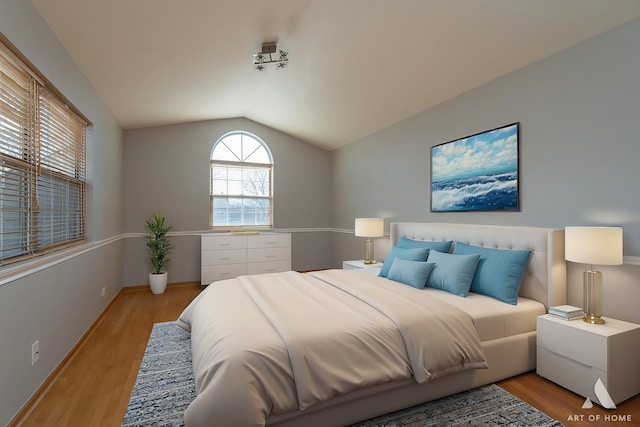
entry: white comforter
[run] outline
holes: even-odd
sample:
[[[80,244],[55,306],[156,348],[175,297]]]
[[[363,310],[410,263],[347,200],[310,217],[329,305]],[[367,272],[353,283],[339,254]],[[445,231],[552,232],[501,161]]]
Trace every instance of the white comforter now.
[[[241,277],[212,284],[185,309],[177,323],[191,332],[194,370],[197,396],[184,414],[187,427],[222,426],[263,426],[268,415],[306,409],[315,404],[359,388],[413,377],[418,383],[461,370],[487,367],[472,319],[465,313],[414,288],[353,270],[331,270],[304,274],[289,272]]]

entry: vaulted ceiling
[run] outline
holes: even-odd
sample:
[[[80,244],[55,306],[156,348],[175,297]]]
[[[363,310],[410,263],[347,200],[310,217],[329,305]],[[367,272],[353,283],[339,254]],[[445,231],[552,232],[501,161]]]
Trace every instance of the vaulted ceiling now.
[[[373,133],[424,110],[640,16],[640,0],[31,0],[124,129],[242,116],[331,150]],[[254,72],[252,57],[264,41],[277,41],[278,49],[288,49],[290,61],[286,69]]]

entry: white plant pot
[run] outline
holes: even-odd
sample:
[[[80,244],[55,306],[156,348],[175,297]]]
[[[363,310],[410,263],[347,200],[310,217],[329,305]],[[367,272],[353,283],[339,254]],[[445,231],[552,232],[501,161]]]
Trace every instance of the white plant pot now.
[[[167,281],[168,277],[167,272],[161,272],[160,274],[156,274],[150,273],[149,276],[149,282],[151,290],[153,294],[162,294],[165,290],[167,285]]]

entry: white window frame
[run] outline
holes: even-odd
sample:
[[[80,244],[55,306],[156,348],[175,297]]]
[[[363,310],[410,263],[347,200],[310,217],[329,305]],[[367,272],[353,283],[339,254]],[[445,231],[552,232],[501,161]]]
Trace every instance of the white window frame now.
[[[221,136],[214,144],[211,151],[209,181],[210,195],[209,222],[211,230],[252,230],[271,229],[273,225],[273,157],[267,144],[260,137],[245,131],[232,131]],[[229,208],[229,201],[236,203],[236,208]],[[258,207],[266,203],[264,210]],[[230,218],[235,215],[240,221]],[[259,161],[253,160],[257,156]]]

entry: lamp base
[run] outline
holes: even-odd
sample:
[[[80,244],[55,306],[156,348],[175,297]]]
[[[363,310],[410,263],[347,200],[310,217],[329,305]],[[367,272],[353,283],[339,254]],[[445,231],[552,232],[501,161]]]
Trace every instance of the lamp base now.
[[[365,242],[365,256],[364,263],[365,265],[374,264],[377,262],[374,258],[374,249],[373,242],[369,237]]]
[[[583,273],[583,306],[584,316],[583,321],[592,324],[604,324],[605,322],[601,317],[603,313],[603,299],[602,276],[602,272],[595,270],[585,270]]]
[[[586,314],[583,318],[583,321],[587,323],[594,324],[604,324],[606,323],[605,320],[600,317],[594,316],[586,316]]]

